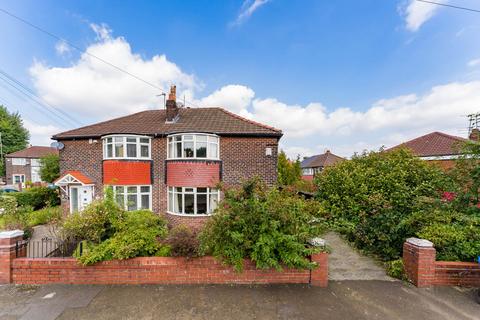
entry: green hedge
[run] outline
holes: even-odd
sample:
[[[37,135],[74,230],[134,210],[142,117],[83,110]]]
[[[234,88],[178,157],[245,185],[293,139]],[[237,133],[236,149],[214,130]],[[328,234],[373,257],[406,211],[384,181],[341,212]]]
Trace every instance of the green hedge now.
[[[35,211],[49,206],[51,207],[60,205],[60,199],[59,194],[57,189],[53,189],[46,187],[32,187],[20,192],[11,194],[15,197],[19,206],[27,206],[32,207]]]

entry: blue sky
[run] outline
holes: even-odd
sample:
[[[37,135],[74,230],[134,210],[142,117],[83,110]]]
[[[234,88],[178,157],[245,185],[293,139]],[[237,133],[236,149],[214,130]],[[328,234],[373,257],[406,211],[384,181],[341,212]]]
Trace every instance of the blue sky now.
[[[284,0],[206,1],[6,1],[0,3],[0,8],[7,10],[132,73],[167,90],[170,83],[178,84],[181,93],[195,106],[222,106],[247,117],[278,127],[286,132],[281,145],[290,154],[312,155],[328,149],[345,156],[364,149],[376,149],[383,145],[389,146],[434,130],[464,136],[467,123],[465,114],[480,111],[480,14],[436,6],[409,0],[354,0],[288,1]],[[161,108],[161,101],[152,88],[107,66],[36,30],[0,13],[0,37],[6,45],[0,52],[0,68],[29,87],[46,102],[68,114],[75,121],[65,121],[40,108],[0,80],[0,102],[21,113],[32,134],[32,144],[48,144],[50,134],[77,126],[149,108]],[[480,3],[475,0],[442,0],[446,3],[480,9]]]

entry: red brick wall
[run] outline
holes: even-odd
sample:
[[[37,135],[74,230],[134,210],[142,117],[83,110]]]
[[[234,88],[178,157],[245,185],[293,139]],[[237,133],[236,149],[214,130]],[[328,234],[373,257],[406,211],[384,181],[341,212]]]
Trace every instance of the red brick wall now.
[[[256,176],[261,178],[271,185],[276,182],[277,174],[277,163],[278,139],[269,137],[220,137],[220,159],[222,163],[222,179],[228,187],[238,185],[244,180]],[[88,138],[78,140],[64,140],[64,149],[60,151],[60,165],[61,173],[67,170],[80,170],[95,182],[95,198],[103,197],[103,176],[102,172],[103,160],[102,142],[99,138],[96,143],[90,144]],[[152,210],[166,216],[172,224],[186,224],[195,227],[202,223],[206,219],[198,217],[183,217],[166,214],[167,206],[167,185],[165,181],[165,170],[167,154],[167,143],[166,138],[153,138],[151,147],[153,172],[152,197]],[[272,148],[272,156],[266,156],[265,152],[267,147]],[[66,208],[68,208],[67,200],[63,199]]]
[[[0,238],[0,284],[11,283],[12,279],[12,270],[11,266],[16,257],[16,253],[15,248],[17,241],[21,241],[23,239],[23,235],[9,238]]]
[[[480,287],[480,264],[476,263],[466,262],[457,262],[437,261],[435,264],[435,279],[433,283],[435,285],[461,286],[476,287]]]
[[[480,264],[476,263],[462,262],[457,262],[435,261],[436,251],[433,247],[427,248],[421,247],[405,242],[403,248],[403,254],[404,268],[408,278],[412,283],[418,287],[426,287],[438,285],[443,286],[449,285],[452,286],[467,286],[480,287]]]
[[[106,160],[103,163],[103,183],[110,185],[149,185],[152,183],[151,178],[151,161],[128,161]]]
[[[454,160],[428,160],[428,162],[436,165],[442,169],[442,170],[447,171],[455,167],[456,161]]]
[[[220,180],[220,162],[178,161],[167,161],[167,186],[186,187],[214,187]]]
[[[35,259],[21,258],[13,260],[12,271],[13,284],[49,284],[53,283],[76,284],[235,284],[251,284],[296,283],[311,283],[315,286],[327,286],[328,277],[326,268],[328,256],[325,252],[312,257],[312,261],[318,261],[319,267],[311,272],[307,270],[286,269],[280,273],[274,270],[257,270],[251,261],[245,261],[243,273],[237,273],[230,267],[225,266],[212,257],[204,257],[191,259],[167,257],[149,257],[124,260],[105,261],[89,267],[79,265],[74,258],[55,258]]]

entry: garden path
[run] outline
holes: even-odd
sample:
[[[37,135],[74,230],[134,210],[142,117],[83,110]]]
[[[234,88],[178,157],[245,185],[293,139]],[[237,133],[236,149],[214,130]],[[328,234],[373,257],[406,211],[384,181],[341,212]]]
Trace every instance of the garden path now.
[[[395,281],[395,280],[387,275],[383,266],[372,258],[361,254],[337,234],[333,232],[329,232],[322,237],[326,240],[327,245],[331,248],[331,252],[329,256],[329,280],[372,280]]]

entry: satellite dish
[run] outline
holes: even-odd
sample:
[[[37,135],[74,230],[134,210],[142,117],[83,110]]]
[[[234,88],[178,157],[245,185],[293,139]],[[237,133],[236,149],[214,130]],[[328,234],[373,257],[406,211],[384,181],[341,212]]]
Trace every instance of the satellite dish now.
[[[62,142],[54,141],[56,142],[52,142],[50,146],[53,148],[57,149],[58,150],[62,150],[64,148],[64,144]]]

